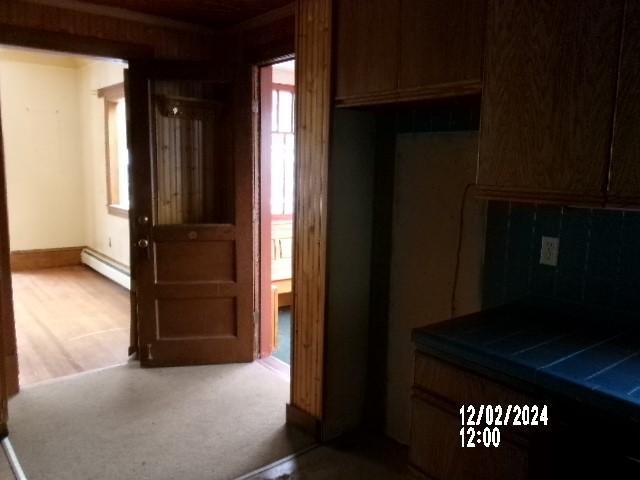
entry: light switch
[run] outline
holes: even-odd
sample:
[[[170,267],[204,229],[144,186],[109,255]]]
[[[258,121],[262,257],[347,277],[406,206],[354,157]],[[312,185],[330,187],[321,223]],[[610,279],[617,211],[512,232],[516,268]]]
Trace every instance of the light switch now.
[[[558,262],[559,248],[559,237],[552,237],[542,236],[541,244],[540,259],[540,264],[551,266],[557,266]]]

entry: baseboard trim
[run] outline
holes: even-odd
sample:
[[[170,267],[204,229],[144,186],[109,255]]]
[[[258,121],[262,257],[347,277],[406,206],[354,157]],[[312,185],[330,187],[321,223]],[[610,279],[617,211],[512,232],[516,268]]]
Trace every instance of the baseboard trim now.
[[[81,253],[81,262],[116,283],[129,290],[131,289],[131,283],[130,274],[126,266],[90,248],[84,248]]]
[[[12,271],[19,271],[40,269],[61,267],[72,266],[81,264],[81,253],[84,247],[81,246],[77,247],[58,248],[48,249],[40,249],[17,251],[10,252],[10,266]]]
[[[300,428],[313,436],[315,440],[319,440],[320,432],[320,420],[313,416],[307,412],[302,410],[294,405],[288,403],[286,406],[286,423]]]

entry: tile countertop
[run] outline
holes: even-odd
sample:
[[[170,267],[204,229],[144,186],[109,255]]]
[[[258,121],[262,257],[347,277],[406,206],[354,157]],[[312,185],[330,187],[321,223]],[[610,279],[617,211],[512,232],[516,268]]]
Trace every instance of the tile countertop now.
[[[419,328],[413,331],[413,338],[417,349],[473,370],[508,381],[513,380],[553,394],[557,394],[640,421],[640,321],[616,314],[581,310],[577,308],[544,308],[521,304],[514,304]]]

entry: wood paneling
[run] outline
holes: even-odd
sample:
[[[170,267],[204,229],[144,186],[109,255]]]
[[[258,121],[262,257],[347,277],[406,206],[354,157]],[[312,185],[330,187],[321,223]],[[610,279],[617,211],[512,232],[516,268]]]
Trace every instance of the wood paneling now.
[[[466,83],[481,85],[482,77],[482,64],[485,26],[486,0],[402,0],[400,37],[398,86],[400,90],[426,86]]]
[[[398,65],[398,35],[400,8],[401,0],[341,0],[336,3],[337,42],[336,51],[336,97],[340,99],[377,93],[395,91]]]
[[[124,16],[111,16],[31,2],[9,0],[0,2],[0,41],[4,43],[43,48],[49,48],[80,53],[121,57],[126,58],[144,56],[149,52],[153,55],[164,58],[209,58],[217,51],[223,57],[226,50],[221,47],[225,43],[220,41],[223,35],[212,32],[195,31],[184,28],[177,28],[129,19]]]
[[[572,0],[562,0],[553,2],[490,0],[489,7],[481,129],[479,172],[478,182],[490,190],[508,190],[515,196],[531,197],[531,191],[537,197],[552,196],[564,200],[573,199],[593,201],[603,197],[609,157],[619,44],[624,0],[585,0],[578,9]]]
[[[295,179],[296,191],[294,227],[294,319],[291,405],[317,418],[322,418],[325,307],[327,213],[326,209],[329,148],[329,131],[331,104],[331,32],[332,0],[299,0],[297,15],[296,64],[297,105],[296,110],[296,170]]]
[[[610,201],[614,204],[640,206],[640,62],[637,57],[640,50],[640,2],[628,0],[626,5],[619,76],[618,93],[616,108],[609,194]]]
[[[78,265],[81,265],[81,253],[84,247],[80,246],[76,247],[47,249],[11,252],[10,257],[11,270],[16,271],[40,269]]]
[[[289,4],[292,0],[209,0],[205,1],[199,0],[182,0],[178,2],[174,0],[88,0],[82,0],[83,3],[92,4],[99,4],[107,6],[114,6],[138,12],[214,27],[228,26],[263,14],[271,10],[279,8]]]

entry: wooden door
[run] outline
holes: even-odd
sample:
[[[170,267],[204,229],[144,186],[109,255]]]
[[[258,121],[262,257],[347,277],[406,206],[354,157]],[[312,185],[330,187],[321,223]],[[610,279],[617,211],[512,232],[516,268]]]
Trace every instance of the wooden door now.
[[[613,141],[612,158],[609,189],[609,202],[617,206],[629,206],[636,207],[640,206],[640,65],[637,54],[640,50],[640,2],[628,0],[626,5],[621,54]]]
[[[232,73],[223,67],[210,68],[185,63],[131,62],[127,74],[127,101],[129,106],[130,146],[132,150],[132,230],[134,278],[137,308],[140,359],[143,366],[200,364],[252,361],[254,348],[252,255],[251,176],[242,162],[251,162],[251,158],[238,158],[234,153],[234,126],[237,119]]]
[[[574,0],[543,1],[535,0],[490,0],[488,12],[478,182],[498,197],[500,191],[511,192],[511,197],[600,204],[603,200],[610,152],[611,126],[613,120],[621,28],[624,0],[584,0],[577,9]]]

